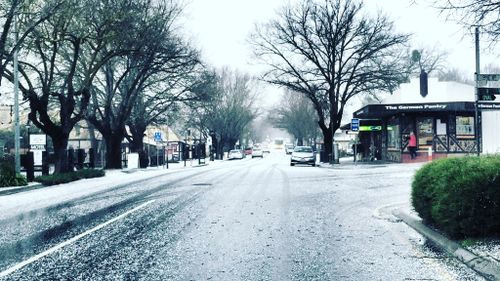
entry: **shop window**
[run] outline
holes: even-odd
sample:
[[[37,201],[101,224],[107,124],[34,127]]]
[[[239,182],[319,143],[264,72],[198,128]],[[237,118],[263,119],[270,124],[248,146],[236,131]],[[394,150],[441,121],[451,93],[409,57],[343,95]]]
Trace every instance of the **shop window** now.
[[[400,149],[400,126],[398,125],[388,125],[387,128],[387,134],[388,148],[391,149]]]
[[[475,133],[474,128],[474,117],[464,116],[457,116],[456,119],[456,131],[457,137],[473,137]]]
[[[417,121],[417,134],[418,146],[421,150],[423,148],[432,146],[433,142],[434,135],[433,132],[433,118],[418,118]]]

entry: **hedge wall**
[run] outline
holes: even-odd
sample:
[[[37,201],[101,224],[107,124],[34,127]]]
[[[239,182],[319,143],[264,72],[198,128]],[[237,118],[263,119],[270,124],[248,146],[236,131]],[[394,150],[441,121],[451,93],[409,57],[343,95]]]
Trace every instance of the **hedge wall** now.
[[[474,237],[482,237],[500,234],[500,156],[483,156],[479,157],[449,158],[436,160],[424,166],[416,173],[412,185],[412,203],[414,208],[425,222],[433,225],[453,238]]]
[[[20,174],[16,174],[15,169],[15,161],[14,156],[10,155],[5,155],[0,158],[0,187],[21,186],[28,184],[26,178]]]
[[[42,183],[44,185],[53,185],[71,182],[81,179],[88,178],[101,177],[105,175],[105,171],[100,169],[84,169],[73,172],[67,173],[62,173],[44,176],[35,177],[35,181]]]

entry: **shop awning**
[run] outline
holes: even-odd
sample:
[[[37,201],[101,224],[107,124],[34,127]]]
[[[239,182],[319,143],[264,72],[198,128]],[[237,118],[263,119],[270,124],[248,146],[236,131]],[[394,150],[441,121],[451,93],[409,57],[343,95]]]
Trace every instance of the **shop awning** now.
[[[408,104],[376,104],[368,105],[364,107],[357,111],[353,114],[354,118],[381,118],[396,115],[402,113],[410,113],[433,112],[474,112],[474,102],[451,102],[449,103],[430,103]]]

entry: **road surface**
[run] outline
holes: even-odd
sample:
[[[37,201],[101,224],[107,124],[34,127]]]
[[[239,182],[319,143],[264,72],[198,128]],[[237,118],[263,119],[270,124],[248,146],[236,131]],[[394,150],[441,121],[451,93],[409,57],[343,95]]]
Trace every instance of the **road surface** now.
[[[448,258],[428,244],[423,237],[390,215],[390,210],[409,204],[410,184],[413,173],[419,166],[414,164],[362,165],[342,164],[333,168],[302,166],[289,167],[289,157],[282,151],[274,151],[262,159],[247,158],[198,168],[182,169],[131,183],[113,186],[66,200],[45,199],[41,208],[26,206],[11,214],[5,213],[0,218],[0,280],[484,280],[468,268]],[[4,200],[19,195],[0,196]]]

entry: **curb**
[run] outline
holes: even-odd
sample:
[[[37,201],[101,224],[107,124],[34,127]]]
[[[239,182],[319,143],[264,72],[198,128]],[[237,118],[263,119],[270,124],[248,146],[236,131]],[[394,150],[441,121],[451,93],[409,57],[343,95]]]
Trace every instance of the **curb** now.
[[[10,187],[4,188],[0,188],[0,196],[13,194],[16,193],[33,190],[43,187],[44,186],[40,183],[33,183],[35,184],[30,184],[26,186]]]
[[[457,243],[449,239],[437,232],[426,226],[419,220],[396,208],[392,213],[395,216],[400,219],[408,225],[448,253],[451,256],[457,259],[484,277],[489,280],[500,280],[500,267],[490,260],[480,256],[478,256],[462,247]]]

